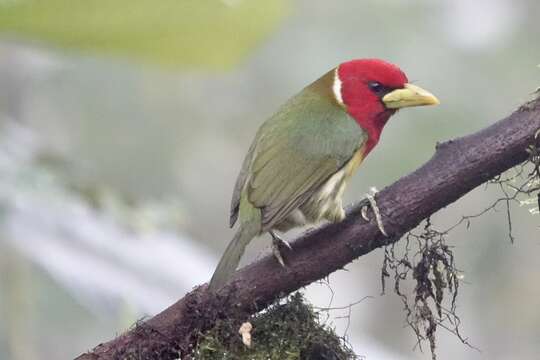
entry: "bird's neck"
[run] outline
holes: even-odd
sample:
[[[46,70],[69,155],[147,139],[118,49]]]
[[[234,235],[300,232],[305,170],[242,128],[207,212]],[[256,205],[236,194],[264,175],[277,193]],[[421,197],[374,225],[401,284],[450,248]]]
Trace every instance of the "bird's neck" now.
[[[366,118],[366,113],[371,113],[365,111],[365,109],[353,109],[348,109],[349,114],[353,117],[360,127],[367,133],[368,137],[364,152],[364,157],[368,155],[371,150],[377,145],[382,131],[385,125],[389,119],[397,110],[390,110],[386,109],[381,112],[376,112],[374,116]]]

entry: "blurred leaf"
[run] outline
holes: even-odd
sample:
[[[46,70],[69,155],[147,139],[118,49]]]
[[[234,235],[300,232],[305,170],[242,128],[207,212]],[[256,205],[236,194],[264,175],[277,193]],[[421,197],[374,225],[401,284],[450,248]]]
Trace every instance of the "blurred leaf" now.
[[[286,15],[288,7],[286,0],[163,0],[159,1],[143,0],[0,0],[0,31],[8,35],[50,43],[63,48],[81,50],[88,53],[101,53],[133,57],[139,61],[169,66],[199,66],[221,69],[234,65],[275,28],[279,20]]]

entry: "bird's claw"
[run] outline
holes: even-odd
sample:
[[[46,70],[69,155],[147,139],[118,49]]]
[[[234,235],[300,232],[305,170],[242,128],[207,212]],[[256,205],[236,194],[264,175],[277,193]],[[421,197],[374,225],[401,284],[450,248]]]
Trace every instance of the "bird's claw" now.
[[[286,267],[286,265],[282,255],[281,254],[280,247],[285,247],[289,249],[289,250],[293,250],[290,244],[285,240],[280,237],[272,231],[270,231],[270,235],[272,236],[272,252],[277,261],[279,262],[282,267]]]
[[[368,222],[370,221],[369,217],[367,215],[367,211],[368,207],[369,206],[365,205],[361,207],[361,215],[364,220]]]
[[[367,199],[372,210],[375,215],[375,219],[378,227],[380,231],[384,236],[389,237],[384,227],[380,213],[375,199],[375,195],[377,192],[376,188],[372,187],[370,190],[370,193],[365,194],[366,199]],[[369,222],[370,220],[367,214],[367,210],[368,206],[364,205],[361,209],[361,215],[363,219]]]
[[[286,267],[284,260],[279,249],[279,246],[274,242],[273,241],[272,250],[273,254],[276,259],[282,267]]]

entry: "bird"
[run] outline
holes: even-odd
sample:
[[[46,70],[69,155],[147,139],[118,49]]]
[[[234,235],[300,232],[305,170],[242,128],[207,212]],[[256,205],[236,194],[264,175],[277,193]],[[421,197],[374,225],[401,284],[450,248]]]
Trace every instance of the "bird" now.
[[[345,218],[342,197],[348,181],[379,141],[383,128],[392,115],[402,108],[408,107],[440,104],[433,94],[410,82],[405,74],[398,66],[380,59],[354,59],[340,64],[306,87],[287,101],[260,126],[246,155],[234,187],[230,210],[230,228],[238,222],[238,229],[222,256],[209,284],[209,291],[216,292],[224,286],[234,273],[247,246],[252,239],[268,232],[272,237],[273,252],[279,262],[284,265],[279,249],[284,245],[291,247],[276,232],[282,233],[294,228],[307,225],[315,225],[325,220],[332,223],[340,222]],[[371,196],[370,203],[379,220],[376,204]],[[381,223],[378,227],[384,232]]]

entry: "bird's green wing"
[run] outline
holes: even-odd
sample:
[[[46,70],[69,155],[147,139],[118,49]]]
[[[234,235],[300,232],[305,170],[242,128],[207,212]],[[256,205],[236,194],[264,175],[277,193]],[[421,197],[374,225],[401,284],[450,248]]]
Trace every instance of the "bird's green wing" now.
[[[256,136],[239,177],[235,191],[237,197],[245,190],[247,199],[252,206],[261,210],[261,230],[266,231],[285,218],[292,211],[300,206],[334,174],[344,166],[364,144],[368,136],[344,110],[315,88],[308,87],[287,102],[279,111],[262,125]],[[232,209],[238,209],[239,201],[233,196]],[[233,210],[231,214],[231,220],[237,216]]]
[[[256,139],[252,144],[243,162],[242,167],[238,175],[233,192],[230,210],[230,215],[229,224],[232,229],[238,217],[241,197],[242,191],[246,182],[247,177],[248,177],[251,164],[253,157],[255,145],[257,144]]]

